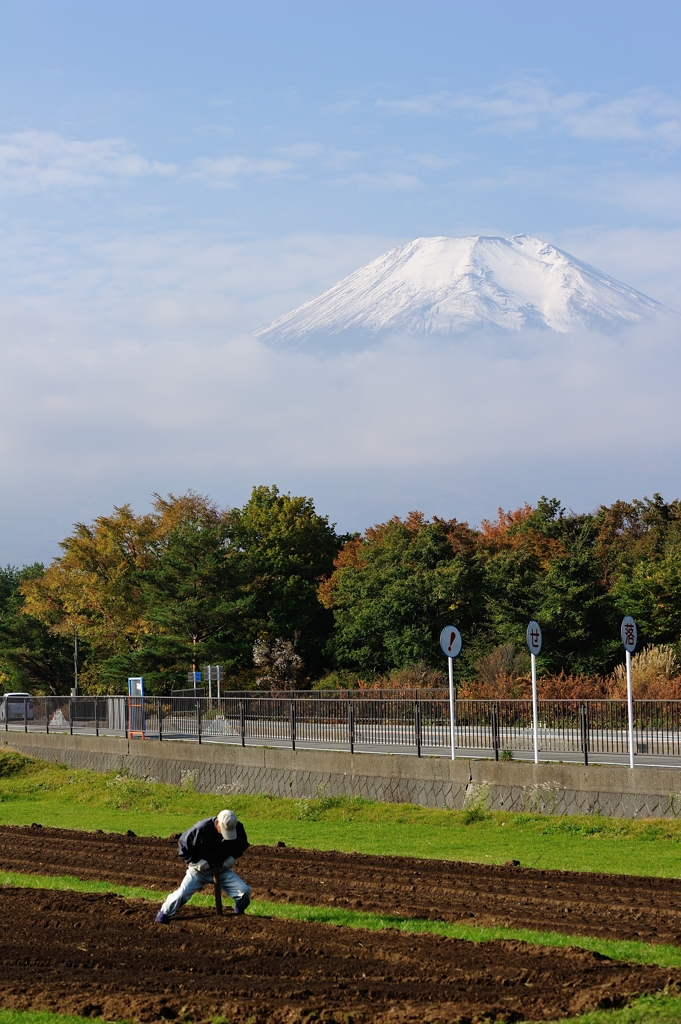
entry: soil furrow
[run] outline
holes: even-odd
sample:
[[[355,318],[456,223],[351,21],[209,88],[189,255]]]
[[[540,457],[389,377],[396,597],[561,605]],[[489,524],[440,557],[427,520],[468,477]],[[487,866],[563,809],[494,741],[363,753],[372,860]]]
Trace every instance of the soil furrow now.
[[[149,904],[110,895],[0,888],[0,911],[4,926],[0,931],[0,1004],[9,1007],[49,1009],[108,1019],[209,1021],[218,1015],[230,1021],[287,1022],[313,1017],[329,1022],[447,1022],[549,1020],[600,1006],[618,1006],[638,994],[681,984],[681,972],[624,964],[578,949],[559,950],[513,942],[472,943],[426,935],[405,935],[392,930],[374,933],[321,925],[250,917],[218,917],[210,910],[188,906],[169,926],[155,925]]]
[[[253,888],[255,898],[320,906],[331,906],[404,916],[475,924],[537,929],[607,938],[636,939],[652,943],[681,944],[681,879],[673,879],[537,870],[512,866],[488,866],[463,862],[373,856],[292,848],[253,846],[238,863],[238,871]],[[0,827],[0,869],[39,874],[72,874],[84,879],[101,879],[127,885],[158,889],[161,895],[175,887],[185,870],[177,855],[176,839],[147,838],[99,832],[92,833],[39,827]]]

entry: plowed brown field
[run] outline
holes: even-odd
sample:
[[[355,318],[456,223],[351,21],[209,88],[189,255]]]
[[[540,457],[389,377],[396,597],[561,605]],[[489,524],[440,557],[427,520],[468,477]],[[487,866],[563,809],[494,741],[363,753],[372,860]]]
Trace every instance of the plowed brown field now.
[[[251,917],[216,917],[212,910],[188,906],[170,926],[154,925],[151,904],[108,895],[7,888],[0,889],[0,1005],[50,1009],[115,1019],[209,1021],[215,1016],[249,1024],[319,1019],[330,1022],[446,1022],[548,1020],[598,1005],[617,1006],[633,995],[681,983],[681,972],[624,964],[576,949],[558,950],[512,942],[472,943],[426,935],[407,935],[392,931],[373,933],[330,926]]]
[[[252,887],[256,899],[356,909],[412,917],[437,918],[454,922],[547,930],[609,938],[638,939],[655,943],[681,944],[681,880],[537,870],[456,862],[373,856],[262,846],[249,848],[236,869]],[[175,840],[44,828],[7,826],[0,828],[0,869],[40,874],[67,874],[168,891],[175,888],[184,871]]]

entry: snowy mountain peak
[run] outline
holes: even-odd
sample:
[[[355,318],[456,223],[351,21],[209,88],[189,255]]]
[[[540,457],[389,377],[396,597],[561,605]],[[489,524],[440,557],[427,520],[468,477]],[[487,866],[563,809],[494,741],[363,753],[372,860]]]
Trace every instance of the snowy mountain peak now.
[[[453,334],[481,326],[516,332],[526,327],[547,329],[562,333],[579,330],[616,331],[651,319],[666,311],[661,304],[548,243],[520,233],[509,238],[489,236],[451,237],[422,237],[390,250],[351,274],[320,295],[256,332],[262,340],[282,342],[349,333],[373,336],[384,333]]]

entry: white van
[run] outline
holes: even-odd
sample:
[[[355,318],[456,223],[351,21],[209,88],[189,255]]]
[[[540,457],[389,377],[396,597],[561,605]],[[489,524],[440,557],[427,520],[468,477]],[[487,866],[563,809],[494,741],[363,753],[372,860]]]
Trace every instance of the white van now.
[[[19,692],[5,693],[1,698],[0,707],[0,722],[11,721],[23,721],[26,712],[26,719],[30,721],[34,719],[34,710],[29,693]]]

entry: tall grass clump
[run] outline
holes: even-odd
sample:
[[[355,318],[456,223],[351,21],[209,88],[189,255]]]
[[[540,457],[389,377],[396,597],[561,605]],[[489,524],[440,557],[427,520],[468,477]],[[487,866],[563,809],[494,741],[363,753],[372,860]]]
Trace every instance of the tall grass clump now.
[[[632,685],[634,696],[640,699],[680,699],[681,691],[680,667],[676,653],[670,645],[648,645],[632,656],[631,663]],[[612,696],[626,696],[626,668],[624,663],[616,667],[612,679]]]

